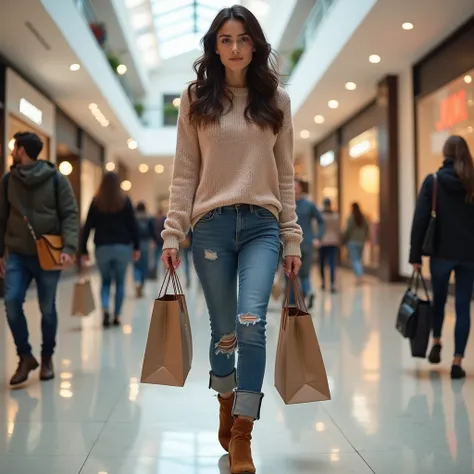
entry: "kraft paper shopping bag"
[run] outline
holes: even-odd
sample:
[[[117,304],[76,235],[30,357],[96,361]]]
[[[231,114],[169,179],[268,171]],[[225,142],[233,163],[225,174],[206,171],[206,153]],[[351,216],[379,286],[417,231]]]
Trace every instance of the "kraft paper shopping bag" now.
[[[175,271],[167,273],[158,297],[155,301],[152,314],[141,374],[141,382],[160,385],[183,386],[191,368],[193,354],[192,349],[192,336],[187,306],[181,285]],[[173,294],[166,294],[171,282]]]
[[[297,404],[330,400],[331,396],[325,367],[311,316],[307,310],[301,290],[295,278],[288,283],[283,306],[281,322],[277,349],[275,369],[275,386],[286,404]],[[293,286],[297,303],[295,307],[289,306],[290,286]]]
[[[72,304],[72,316],[80,316],[84,317],[89,315],[95,310],[95,306],[94,297],[90,280],[86,278],[81,278],[75,283]]]

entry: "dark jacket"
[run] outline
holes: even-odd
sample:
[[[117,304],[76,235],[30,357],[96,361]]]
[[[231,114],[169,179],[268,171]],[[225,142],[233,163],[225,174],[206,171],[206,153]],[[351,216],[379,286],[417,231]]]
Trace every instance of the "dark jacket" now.
[[[154,219],[149,216],[143,212],[137,212],[136,215],[137,222],[139,235],[139,239],[142,241],[148,241],[152,240],[156,242],[156,235],[155,230]]]
[[[87,248],[87,243],[91,230],[95,229],[94,243],[96,247],[106,245],[117,245],[115,244],[129,245],[133,244],[134,250],[140,250],[140,243],[138,227],[134,209],[129,198],[127,198],[125,205],[119,212],[113,213],[105,213],[100,211],[96,206],[94,200],[91,202],[83,232],[81,243],[81,252],[83,255],[88,253]]]
[[[76,253],[78,244],[78,208],[72,188],[67,178],[58,172],[54,164],[49,162],[41,160],[31,165],[15,165],[11,167],[10,176],[8,180],[8,203],[4,200],[5,192],[5,178],[1,178],[0,187],[0,256],[4,255],[5,250],[26,255],[36,255],[36,246],[34,240],[24,220],[25,213],[37,235],[48,234],[62,235],[64,244],[64,252],[72,255]],[[55,186],[54,174],[57,174],[57,186]]]
[[[466,189],[455,172],[452,159],[446,159],[438,172],[438,184],[436,209],[437,213],[435,233],[435,239],[434,256],[451,260],[474,262],[474,205],[466,202]],[[434,179],[432,174],[425,178],[417,202],[412,225],[411,238],[411,247],[409,259],[410,263],[421,263],[422,255],[422,245],[431,215],[432,198]]]
[[[323,217],[321,213],[317,208],[315,204],[307,199],[301,198],[303,199],[296,200],[296,212],[298,220],[298,223],[301,227],[303,234],[303,240],[301,245],[305,247],[312,247],[314,238],[321,240],[324,234],[325,229],[325,225]],[[314,234],[313,227],[314,221],[317,221],[317,235]]]

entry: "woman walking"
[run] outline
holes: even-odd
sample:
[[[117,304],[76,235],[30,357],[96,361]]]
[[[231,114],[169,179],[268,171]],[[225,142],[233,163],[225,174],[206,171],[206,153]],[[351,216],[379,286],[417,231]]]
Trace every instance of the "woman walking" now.
[[[210,316],[211,328],[210,361],[210,387],[219,393],[220,413],[219,440],[224,449],[229,451],[232,474],[256,472],[252,459],[250,443],[254,420],[259,419],[266,357],[265,329],[267,309],[282,240],[287,275],[296,276],[301,265],[300,254],[301,231],[295,213],[292,122],[289,97],[278,85],[278,79],[270,61],[271,49],[255,16],[242,5],[220,10],[203,39],[204,53],[195,63],[197,78],[182,94],[178,128],[178,138],[170,200],[170,208],[165,225],[163,260],[167,268],[177,268],[179,264],[178,249],[192,224],[194,264],[204,292]],[[237,371],[235,353],[237,348],[239,352]]]
[[[455,303],[456,321],[454,339],[454,356],[451,369],[451,379],[465,378],[466,373],[461,366],[470,331],[470,309],[474,280],[474,168],[473,159],[465,139],[459,136],[450,136],[443,147],[444,162],[437,173],[427,176],[423,184],[418,198],[412,226],[410,260],[416,271],[421,271],[423,241],[427,230],[432,210],[432,198],[436,196],[436,219],[434,252],[430,259],[430,268],[433,296],[433,345],[428,358],[431,363],[436,364],[441,362],[442,343],[441,338],[450,278],[453,271],[455,276]]]
[[[140,244],[140,257],[134,264],[134,277],[136,293],[136,297],[139,298],[143,297],[143,293],[145,282],[148,276],[149,270],[149,252],[150,244],[152,240],[156,241],[155,227],[153,219],[147,214],[145,203],[139,202],[136,208],[136,215]]]
[[[325,225],[325,231],[319,245],[319,258],[322,290],[326,290],[326,284],[325,271],[326,263],[328,263],[330,271],[330,278],[331,292],[336,293],[335,275],[336,269],[336,260],[339,247],[341,243],[341,235],[339,218],[339,214],[333,211],[331,201],[329,198],[325,198],[323,202],[323,210],[322,214]]]
[[[111,283],[115,281],[116,289],[113,325],[118,325],[125,294],[125,280],[127,267],[131,260],[137,261],[140,256],[140,244],[137,223],[134,210],[130,200],[121,189],[118,175],[112,172],[108,172],[104,176],[98,191],[91,204],[83,231],[81,244],[82,262],[84,266],[89,259],[87,245],[91,229],[95,230],[94,242],[96,247],[95,256],[102,280],[101,295],[101,301],[103,313],[103,326],[107,328],[110,324],[109,304]]]
[[[354,274],[356,277],[356,283],[360,284],[362,281],[364,270],[362,259],[365,243],[368,237],[369,227],[366,218],[362,213],[359,204],[355,202],[352,206],[351,214],[348,219],[346,229],[344,233],[344,241],[347,246]]]

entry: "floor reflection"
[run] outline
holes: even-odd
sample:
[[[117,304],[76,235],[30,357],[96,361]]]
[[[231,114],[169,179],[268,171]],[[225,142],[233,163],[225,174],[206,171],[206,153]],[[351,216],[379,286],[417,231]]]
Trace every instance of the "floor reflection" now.
[[[57,378],[49,383],[40,383],[35,372],[25,389],[9,390],[6,383],[16,366],[16,355],[3,316],[0,320],[0,342],[3,352],[0,362],[0,417],[3,427],[0,433],[0,473],[80,474],[229,474],[229,461],[217,442],[217,400],[207,388],[209,324],[202,292],[194,277],[188,296],[194,343],[193,367],[184,389],[139,384],[141,366],[152,306],[161,282],[150,282],[146,290],[147,298],[138,301],[133,298],[133,287],[129,286],[122,327],[103,332],[98,312],[87,318],[71,318],[69,308],[73,281],[63,281],[59,297],[61,314],[58,350],[55,358]],[[375,281],[354,288],[351,276],[342,273],[339,294],[318,293],[313,312],[313,319],[325,362],[332,394],[331,402],[293,406],[284,405],[274,387],[273,373],[281,304],[275,301],[270,304],[268,319],[268,358],[262,419],[256,425],[253,442],[256,465],[259,473],[286,474],[340,473],[421,474],[474,473],[471,420],[474,416],[474,359],[468,349],[466,361],[467,380],[451,382],[449,378],[449,359],[438,367],[411,358],[408,345],[394,330],[394,320],[403,285],[383,285]],[[31,294],[26,305],[34,348],[40,347],[39,315]],[[453,307],[449,302],[444,354],[452,353]],[[95,276],[92,283],[96,292],[100,286]]]

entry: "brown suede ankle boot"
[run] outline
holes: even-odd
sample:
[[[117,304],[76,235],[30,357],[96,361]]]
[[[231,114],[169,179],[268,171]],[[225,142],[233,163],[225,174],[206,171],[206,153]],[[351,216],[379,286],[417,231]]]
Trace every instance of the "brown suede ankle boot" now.
[[[224,450],[227,452],[229,451],[229,445],[231,437],[231,430],[233,425],[234,419],[232,415],[232,409],[235,395],[233,393],[230,398],[226,399],[222,398],[218,395],[218,400],[220,405],[219,414],[219,430],[218,435],[219,441]]]
[[[231,438],[229,446],[229,450],[230,468],[231,474],[253,474],[257,472],[252,459],[251,448],[251,434],[254,422],[240,417],[235,417],[231,433]]]

